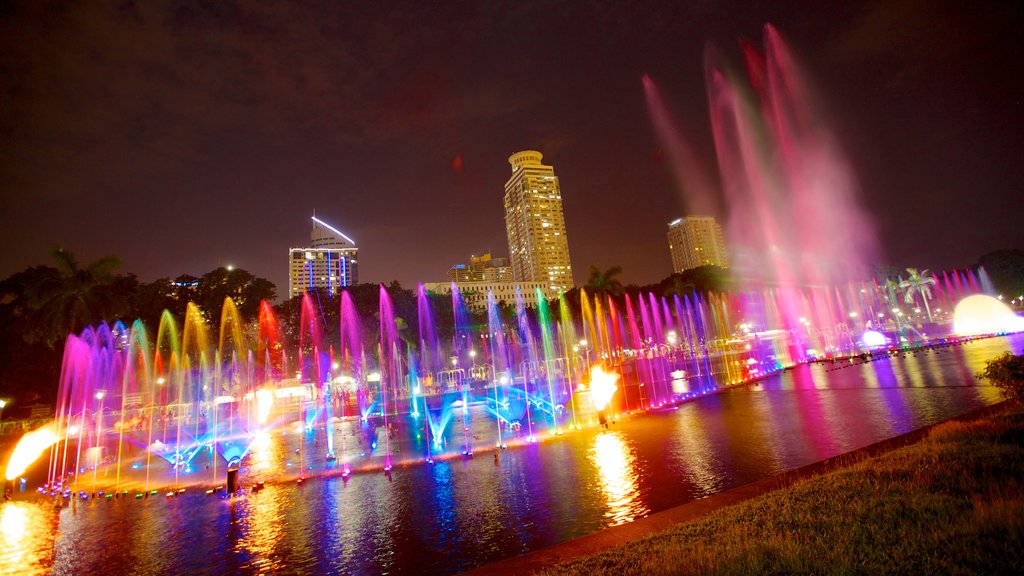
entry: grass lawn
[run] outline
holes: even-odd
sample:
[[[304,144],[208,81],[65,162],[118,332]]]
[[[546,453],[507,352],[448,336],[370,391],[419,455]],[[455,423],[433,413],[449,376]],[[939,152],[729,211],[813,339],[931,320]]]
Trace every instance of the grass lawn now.
[[[791,486],[715,512],[700,519],[594,555],[551,567],[539,575],[727,574],[1024,574],[1024,406],[1010,403],[994,413],[967,422],[953,421],[936,426],[923,441],[822,475],[802,480]]]

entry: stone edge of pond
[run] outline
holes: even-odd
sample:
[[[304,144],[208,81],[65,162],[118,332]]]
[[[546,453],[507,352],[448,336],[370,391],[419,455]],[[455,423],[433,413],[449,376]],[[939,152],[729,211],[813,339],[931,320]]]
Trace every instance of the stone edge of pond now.
[[[560,563],[600,553],[610,548],[628,543],[679,524],[695,520],[724,507],[734,505],[789,486],[800,480],[842,468],[883,453],[917,443],[924,439],[935,426],[952,421],[970,421],[996,413],[1008,402],[1004,400],[993,404],[845,453],[764,479],[664,510],[622,525],[611,527],[583,536],[463,572],[461,576],[524,576]]]

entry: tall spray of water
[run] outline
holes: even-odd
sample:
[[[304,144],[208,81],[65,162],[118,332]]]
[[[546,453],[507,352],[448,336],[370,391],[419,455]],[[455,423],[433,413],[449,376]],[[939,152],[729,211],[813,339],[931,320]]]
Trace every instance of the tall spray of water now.
[[[877,256],[877,244],[871,222],[859,202],[857,182],[829,126],[817,111],[792,56],[777,30],[770,24],[765,26],[763,51],[747,41],[742,43],[747,80],[728,70],[712,46],[707,47],[705,61],[706,85],[711,125],[727,219],[727,239],[736,276],[783,287],[834,284],[865,277],[866,268]],[[713,207],[710,179],[704,173],[688,142],[670,120],[653,80],[643,78],[651,118],[681,182],[689,210],[702,214]]]

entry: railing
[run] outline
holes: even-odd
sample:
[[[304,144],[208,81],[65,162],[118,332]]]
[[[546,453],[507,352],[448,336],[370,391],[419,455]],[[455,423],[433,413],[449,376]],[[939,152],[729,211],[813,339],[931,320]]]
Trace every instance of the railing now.
[[[0,424],[0,437],[15,436],[21,435],[54,421],[52,416],[46,417],[41,417],[22,419],[4,419]]]

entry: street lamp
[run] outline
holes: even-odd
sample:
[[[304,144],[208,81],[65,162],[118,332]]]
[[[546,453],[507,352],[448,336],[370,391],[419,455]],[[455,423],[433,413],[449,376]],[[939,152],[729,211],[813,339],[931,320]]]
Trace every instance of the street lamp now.
[[[590,362],[589,349],[588,342],[586,339],[579,340],[579,345],[584,351],[587,363],[589,366]]]
[[[0,424],[2,424],[2,412],[7,403],[5,399],[0,399]]]

